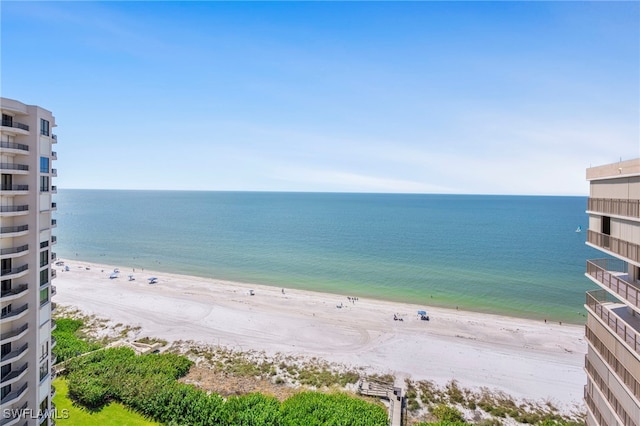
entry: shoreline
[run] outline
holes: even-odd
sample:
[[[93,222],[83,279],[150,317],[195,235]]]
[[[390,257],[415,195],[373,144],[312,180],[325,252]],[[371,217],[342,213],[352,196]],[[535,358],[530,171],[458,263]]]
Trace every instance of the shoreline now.
[[[488,304],[474,304],[475,309],[464,305],[466,301],[460,301],[438,294],[429,297],[425,294],[412,294],[401,291],[397,297],[391,294],[380,294],[373,292],[363,294],[362,290],[353,289],[354,293],[359,293],[360,296],[368,299],[400,304],[416,304],[409,300],[412,295],[423,304],[439,309],[454,310],[460,306],[460,311],[500,316],[525,320],[538,321],[549,321],[564,324],[569,324],[582,326],[586,320],[586,314],[579,311],[584,309],[581,304],[575,313],[559,315],[557,311],[546,315],[535,310],[526,312],[518,308],[504,309],[495,313],[495,306]],[[256,278],[256,282],[251,279],[214,277],[204,270],[187,271],[183,270],[176,272],[168,271],[160,261],[148,259],[135,265],[130,258],[121,262],[125,269],[132,271],[144,271],[144,267],[157,274],[163,274],[194,277],[194,278],[233,283],[254,283],[250,285],[278,288],[284,287],[292,290],[333,295],[340,297],[348,295],[337,289],[323,288],[319,290],[315,290],[306,285],[290,285],[294,283],[268,282],[273,280]],[[106,262],[98,260],[82,260],[76,256],[75,262],[99,265],[109,268],[117,263],[110,260]],[[62,257],[71,261],[71,257]],[[132,259],[139,259],[137,256]]]
[[[365,298],[351,299],[340,295],[144,270],[122,267],[118,278],[109,278],[115,267],[94,262],[61,259],[70,271],[61,266],[52,266],[57,271],[55,303],[76,308],[86,313],[141,327],[141,337],[155,337],[170,341],[189,340],[247,351],[254,350],[273,355],[279,353],[323,358],[328,361],[367,369],[382,374],[393,373],[400,382],[409,377],[414,380],[431,380],[442,386],[454,378],[462,387],[495,389],[517,398],[538,401],[548,401],[567,409],[582,407],[584,378],[583,365],[586,346],[581,325],[554,323],[482,313]],[[421,321],[416,313],[423,309],[428,311],[431,321]],[[147,277],[158,277],[158,284],[148,284]],[[128,274],[135,275],[135,281],[128,281]],[[394,315],[401,317],[404,321],[394,321]]]

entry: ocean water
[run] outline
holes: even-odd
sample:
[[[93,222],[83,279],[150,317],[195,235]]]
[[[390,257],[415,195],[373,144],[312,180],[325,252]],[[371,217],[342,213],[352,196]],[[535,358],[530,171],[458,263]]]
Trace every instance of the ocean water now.
[[[530,318],[579,323],[584,321],[584,292],[593,287],[584,274],[586,260],[601,257],[600,253],[585,245],[585,233],[575,233],[577,227],[587,228],[586,197],[300,193],[96,190],[61,190],[55,197],[58,243],[55,249],[59,257],[177,273],[364,297],[440,306]]]

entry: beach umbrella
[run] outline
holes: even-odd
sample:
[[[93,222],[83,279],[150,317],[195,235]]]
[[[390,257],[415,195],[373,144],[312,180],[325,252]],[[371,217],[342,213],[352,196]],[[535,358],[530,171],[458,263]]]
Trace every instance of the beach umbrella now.
[[[427,315],[426,311],[422,310],[421,310],[416,313],[419,315],[423,315],[421,316]]]

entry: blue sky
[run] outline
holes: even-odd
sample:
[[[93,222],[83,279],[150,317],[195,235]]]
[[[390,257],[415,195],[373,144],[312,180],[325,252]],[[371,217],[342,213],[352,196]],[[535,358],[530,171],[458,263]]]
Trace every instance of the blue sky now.
[[[57,116],[58,188],[457,193],[587,195],[585,168],[640,156],[640,3],[636,2],[16,2],[1,1],[1,95],[46,108]]]

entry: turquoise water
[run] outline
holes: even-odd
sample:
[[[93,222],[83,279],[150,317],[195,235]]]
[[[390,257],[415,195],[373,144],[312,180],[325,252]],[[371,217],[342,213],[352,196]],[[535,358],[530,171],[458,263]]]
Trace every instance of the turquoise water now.
[[[57,195],[58,243],[55,250],[60,257],[140,268],[350,295],[449,307],[516,316],[583,323],[584,291],[593,287],[584,275],[586,260],[603,256],[584,244],[585,233],[575,233],[578,224],[587,229],[586,197],[298,193],[161,191],[60,190]]]

